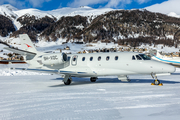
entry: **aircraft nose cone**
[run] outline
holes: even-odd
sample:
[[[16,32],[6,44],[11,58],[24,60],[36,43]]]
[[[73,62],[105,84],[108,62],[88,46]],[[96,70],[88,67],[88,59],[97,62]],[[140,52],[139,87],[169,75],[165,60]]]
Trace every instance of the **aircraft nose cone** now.
[[[176,71],[176,68],[174,66],[170,65],[167,64],[163,69],[167,72],[170,73],[172,73]]]
[[[177,69],[173,66],[171,66],[170,71],[170,73],[174,73],[176,70]]]

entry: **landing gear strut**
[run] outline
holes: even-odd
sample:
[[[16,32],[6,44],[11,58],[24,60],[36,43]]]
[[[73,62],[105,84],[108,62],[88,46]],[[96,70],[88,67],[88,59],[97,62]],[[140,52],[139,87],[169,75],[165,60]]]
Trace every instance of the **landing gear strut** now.
[[[153,79],[155,79],[153,83],[150,84],[153,85],[163,86],[162,82],[161,84],[160,82],[157,78],[157,76],[155,74],[154,77],[152,73],[151,75]]]
[[[91,77],[90,80],[92,82],[96,82],[96,79],[99,79],[96,77]]]

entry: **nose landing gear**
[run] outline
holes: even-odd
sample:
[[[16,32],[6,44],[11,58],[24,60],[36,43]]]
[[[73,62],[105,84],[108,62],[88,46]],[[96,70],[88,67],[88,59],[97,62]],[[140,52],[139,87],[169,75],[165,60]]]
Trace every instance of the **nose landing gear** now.
[[[158,80],[156,75],[153,76],[153,74],[151,74],[152,78],[155,79],[153,83],[150,84],[153,85],[163,86],[163,83],[159,83],[161,82]]]

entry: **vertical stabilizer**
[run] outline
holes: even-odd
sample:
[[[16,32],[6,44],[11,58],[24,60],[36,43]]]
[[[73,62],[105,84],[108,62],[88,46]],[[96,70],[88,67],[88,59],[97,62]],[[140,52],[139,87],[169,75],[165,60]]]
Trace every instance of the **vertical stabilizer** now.
[[[156,50],[149,50],[150,54],[152,57],[155,56],[161,58],[163,56]]]
[[[31,40],[27,34],[21,34],[19,35],[21,42],[21,46],[23,50],[35,53],[37,53],[37,51]]]
[[[157,51],[156,56],[160,58],[164,57]]]

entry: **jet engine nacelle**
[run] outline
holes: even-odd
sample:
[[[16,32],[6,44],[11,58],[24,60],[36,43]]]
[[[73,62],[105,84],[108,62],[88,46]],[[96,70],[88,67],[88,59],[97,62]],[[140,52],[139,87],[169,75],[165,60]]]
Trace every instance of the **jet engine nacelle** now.
[[[66,60],[67,62],[67,55],[64,53],[59,54],[61,53],[55,53],[53,54],[49,54],[41,56],[41,63],[44,65],[56,65],[63,64]]]

